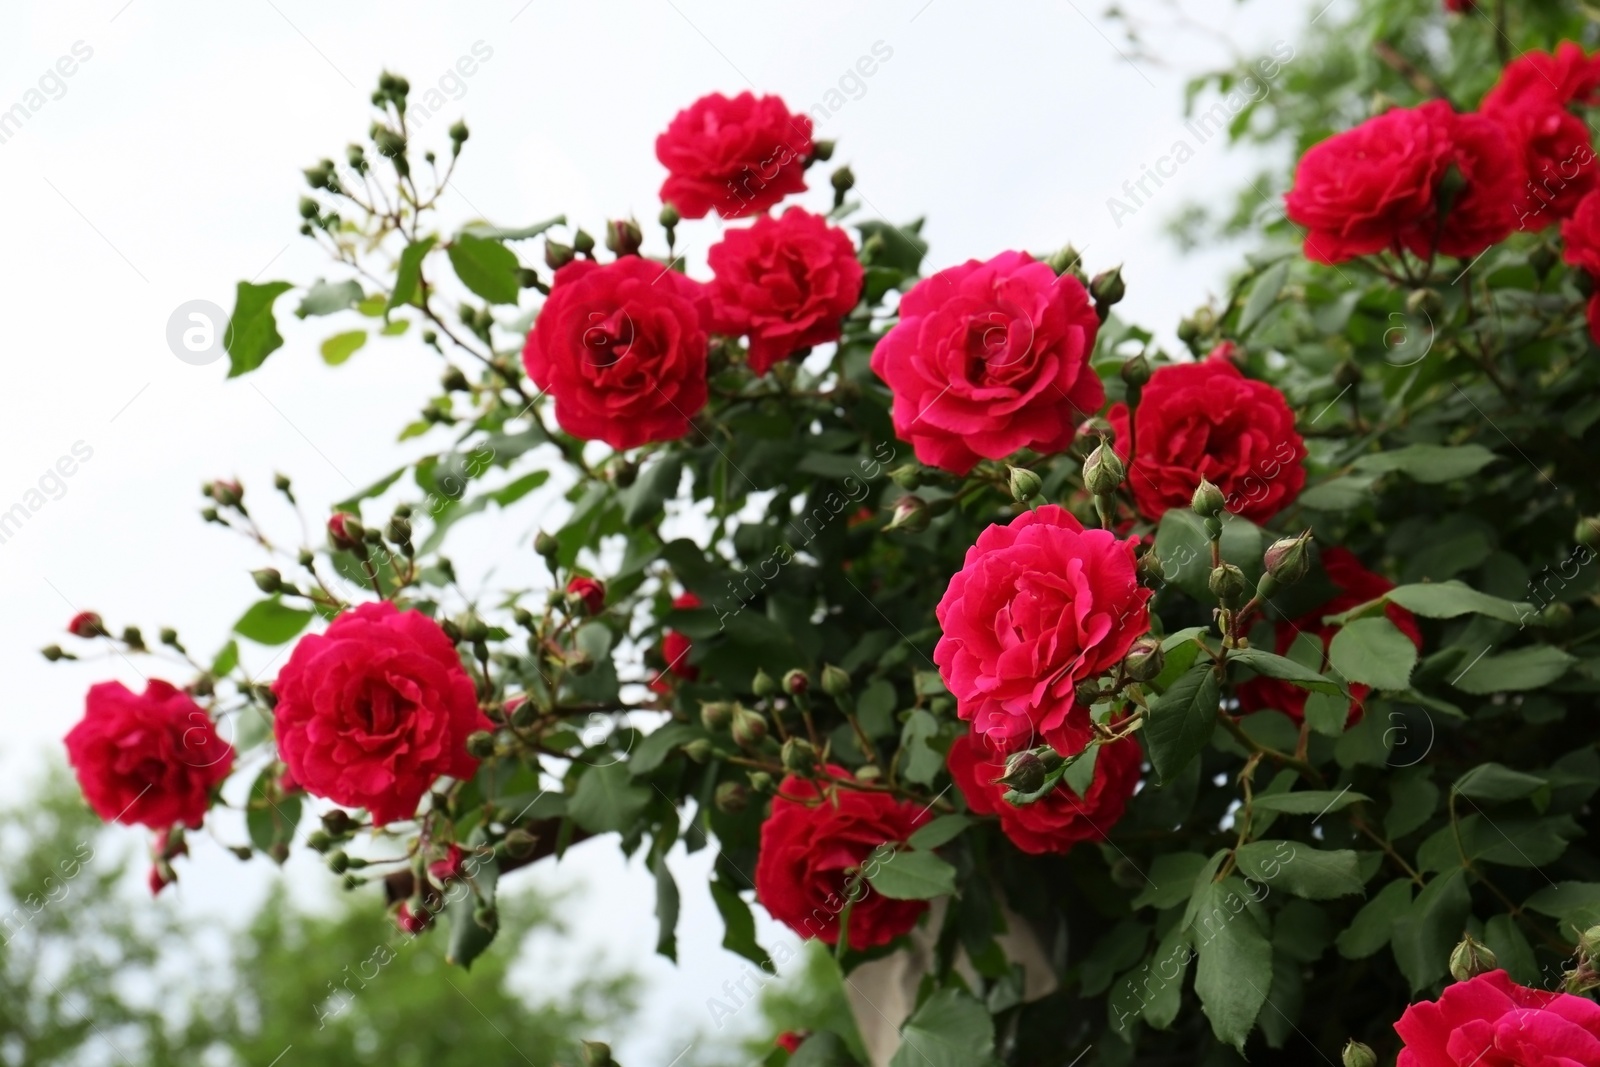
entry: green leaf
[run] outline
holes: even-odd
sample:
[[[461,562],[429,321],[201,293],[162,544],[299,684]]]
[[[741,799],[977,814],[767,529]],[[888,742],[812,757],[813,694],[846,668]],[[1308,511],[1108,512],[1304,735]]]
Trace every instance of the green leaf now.
[[[354,307],[365,297],[360,283],[354,280],[332,283],[320,279],[309,288],[295,312],[296,317],[303,319],[309,316],[324,316]]]
[[[1329,647],[1329,659],[1331,666],[1350,682],[1368,685],[1377,689],[1399,690],[1407,688],[1418,657],[1417,649],[1410,639],[1386,617],[1357,619],[1345,625],[1336,633]]]
[[[485,494],[488,498],[502,507],[508,506],[545,484],[550,476],[549,470],[539,470],[520,477],[500,488]]]
[[[231,673],[239,662],[239,650],[237,642],[230,639],[218,653],[212,663],[209,671],[214,677],[221,678]]]
[[[994,1058],[994,1022],[987,1009],[967,994],[954,987],[936,990],[914,1013],[901,1029],[902,1044],[889,1062],[889,1067],[990,1067]]]
[[[1529,986],[1537,984],[1542,975],[1531,945],[1511,915],[1502,913],[1491,917],[1485,924],[1483,941],[1496,956],[1498,967],[1506,971],[1514,981]]]
[[[677,722],[667,722],[644,737],[635,747],[627,763],[630,772],[636,776],[647,774],[659,767],[671,753],[691,741],[710,737],[703,728],[693,724]]]
[[[464,860],[464,868],[469,876],[469,882],[454,883],[448,888],[446,912],[449,923],[449,938],[445,961],[468,970],[472,962],[491,945],[498,931],[479,924],[474,915],[480,903],[488,907],[494,907],[499,871],[498,863],[490,852],[479,841]]]
[[[927,743],[938,736],[939,726],[937,718],[925,710],[918,709],[911,712],[902,729],[901,748],[903,756],[902,777],[915,784],[929,785],[944,768],[945,762],[943,755]]]
[[[1537,689],[1556,681],[1577,661],[1575,657],[1553,646],[1539,645],[1519,649],[1496,655],[1485,655],[1469,665],[1450,682],[1454,687],[1468,693],[1485,694]]]
[[[1490,762],[1473,767],[1458,779],[1454,787],[1456,794],[1476,800],[1496,802],[1520,799],[1529,796],[1548,784],[1544,778],[1512,769],[1498,763]]]
[[[1243,338],[1266,314],[1277,300],[1288,277],[1289,259],[1283,259],[1264,270],[1257,278],[1239,316],[1236,336]]]
[[[1376,479],[1370,476],[1346,475],[1308,487],[1297,498],[1297,504],[1309,508],[1322,511],[1346,511],[1358,506],[1372,498],[1372,485]]]
[[[1362,959],[1373,955],[1390,942],[1395,921],[1409,913],[1412,902],[1412,883],[1406,879],[1396,879],[1371,898],[1356,914],[1350,924],[1336,939],[1336,945],[1340,954],[1348,959]]]
[[[1136,909],[1148,906],[1164,909],[1173,907],[1190,899],[1198,872],[1207,864],[1207,857],[1199,853],[1181,852],[1159,854],[1152,863],[1147,884],[1131,902],[1131,906]]]
[[[920,235],[924,220],[920,219],[900,227],[879,219],[857,224],[862,240],[864,262],[871,266],[888,267],[901,271],[905,276],[916,276],[929,245]],[[880,238],[869,253],[865,246],[875,237]]]
[[[677,493],[682,477],[684,462],[682,454],[675,452],[661,457],[640,473],[633,485],[620,494],[624,510],[624,521],[631,527],[642,526],[661,512],[665,501]]]
[[[1325,736],[1337,737],[1343,734],[1349,721],[1351,702],[1349,696],[1312,691],[1307,696],[1303,712],[1305,720],[1314,731]]]
[[[421,263],[437,242],[437,235],[431,235],[421,240],[408,245],[402,252],[397,266],[395,284],[385,308],[386,312],[419,301],[421,286]]]
[[[1190,929],[1190,936],[1199,956],[1194,987],[1217,1039],[1241,1052],[1268,995],[1272,982],[1272,947],[1249,907],[1250,895],[1242,882],[1231,877],[1219,883],[1205,882],[1195,894],[1195,924]]]
[[[1261,675],[1286,681],[1301,688],[1332,695],[1341,695],[1344,691],[1338,683],[1291,659],[1256,649],[1241,649],[1228,652],[1228,663],[1238,663]]]
[[[1263,840],[1246,844],[1237,850],[1238,868],[1252,878],[1306,899],[1330,899],[1363,892],[1357,854],[1352,850],[1316,850],[1301,842]]]
[[[748,906],[735,888],[719,880],[709,882],[712,896],[724,923],[725,933],[721,946],[761,966],[767,965],[769,959],[756,940],[754,918]]]
[[[797,1052],[785,1060],[786,1067],[858,1067],[859,1062],[850,1052],[845,1040],[837,1033],[825,1030],[811,1032],[804,1040]],[[760,1061],[769,1067],[773,1060]],[[776,1049],[774,1055],[782,1054]]]
[[[384,336],[397,336],[402,335],[409,329],[410,321],[405,319],[394,319],[385,324],[380,330],[380,334]]]
[[[1374,474],[1400,472],[1423,484],[1437,484],[1470,477],[1497,458],[1494,453],[1480,445],[1443,446],[1434,444],[1414,444],[1396,450],[1360,456],[1353,464],[1357,469]]]
[[[665,854],[651,856],[651,864],[656,881],[656,914],[659,926],[658,939],[656,950],[658,954],[677,962],[676,928],[680,910],[680,895],[665,858]]]
[[[336,366],[346,361],[357,351],[365,345],[368,335],[366,330],[354,330],[334,335],[323,342],[320,349],[322,357],[327,365]]]
[[[1431,618],[1451,618],[1474,613],[1518,624],[1535,612],[1531,605],[1510,601],[1480,592],[1457,580],[1399,585],[1381,597],[1337,614],[1325,617],[1325,621],[1337,624],[1356,618],[1376,613],[1384,603],[1393,603],[1418,615]]]
[[[287,857],[289,845],[301,817],[303,794],[297,793],[271,800],[268,793],[275,791],[275,783],[281,769],[276,762],[270,762],[260,773],[252,784],[246,812],[247,828],[252,845],[281,865]]]
[[[348,498],[333,504],[334,509],[353,513],[358,510],[357,505],[363,500],[378,496],[385,492],[411,469],[408,465],[399,468]]]
[[[273,313],[273,304],[280,295],[293,287],[290,282],[272,282],[260,285],[241,281],[237,286],[235,306],[224,334],[224,345],[230,357],[229,378],[237,377],[259,368],[269,355],[284,343],[277,329]]]
[[[951,814],[941,816],[917,829],[908,839],[907,844],[914,849],[929,851],[939,848],[955,838],[972,823],[972,819],[963,815]]]
[[[1181,1007],[1184,978],[1191,956],[1187,945],[1188,931],[1180,924],[1174,924],[1158,944],[1154,958],[1156,965],[1155,969],[1161,984],[1145,1001],[1142,1014],[1145,1021],[1154,1028],[1167,1029],[1174,1023]],[[1177,974],[1169,977],[1166,972],[1170,965],[1177,965]]]
[[[1438,787],[1431,779],[1426,768],[1396,779],[1390,786],[1391,805],[1384,817],[1384,828],[1391,840],[1403,837],[1426,824],[1436,810],[1440,791]]]
[[[645,809],[653,794],[647,786],[636,784],[627,766],[621,762],[592,767],[581,776],[568,805],[568,814],[578,826],[592,833],[627,830]]]
[[[955,891],[955,867],[933,853],[898,849],[873,857],[875,869],[866,875],[870,884],[887,898],[904,900],[923,900],[950,894]]]
[[[530,239],[539,236],[555,226],[566,224],[566,216],[561,215],[521,228],[507,228],[493,226],[482,222],[470,224],[464,227],[461,232],[475,238],[498,241]]]
[[[259,601],[250,607],[233,626],[234,632],[259,644],[273,646],[282,644],[294,638],[301,633],[314,617],[314,611],[292,608],[283,604],[275,596]]]
[[[1206,745],[1216,724],[1216,716],[1220,703],[1219,684],[1209,659],[1194,667],[1156,700],[1151,709],[1149,722],[1141,733],[1154,767],[1163,782],[1170,782]]]
[[[1319,815],[1329,811],[1339,810],[1351,804],[1370,800],[1368,796],[1349,790],[1340,791],[1317,790],[1288,793],[1257,795],[1252,802],[1255,810],[1280,812],[1288,814],[1308,814]]]
[[[1414,994],[1440,980],[1447,972],[1449,954],[1460,938],[1471,909],[1471,901],[1465,882],[1463,869],[1457,867],[1435,877],[1414,900],[1406,913],[1396,918],[1392,935],[1394,955]]]
[[[462,232],[448,246],[448,257],[458,277],[469,290],[490,303],[517,304],[521,292],[520,265],[516,255],[498,241],[479,237]]]

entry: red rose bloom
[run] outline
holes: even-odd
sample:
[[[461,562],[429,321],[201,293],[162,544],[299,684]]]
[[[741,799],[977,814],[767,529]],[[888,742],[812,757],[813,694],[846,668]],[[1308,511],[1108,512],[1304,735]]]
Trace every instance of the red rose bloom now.
[[[1078,842],[1103,840],[1123,814],[1139,780],[1143,756],[1137,741],[1130,739],[1099,747],[1093,778],[1086,795],[1081,798],[1064,784],[1034,803],[1018,806],[1003,799],[1008,787],[995,783],[1005,772],[1005,756],[974,735],[965,734],[954,742],[948,756],[949,773],[975,813],[998,816],[1003,833],[1021,850],[1031,854],[1066,853]]]
[[[892,390],[895,434],[912,445],[921,462],[963,475],[982,458],[1002,459],[1025,447],[1043,453],[1062,452],[1072,441],[1076,424],[1104,404],[1104,387],[1089,365],[1099,324],[1084,287],[1070,275],[1057,276],[1049,267],[1020,252],[1004,252],[983,263],[973,259],[919,282],[900,302],[898,323],[876,344],[870,367]]]
[[[1111,668],[1149,628],[1147,603],[1153,593],[1139,586],[1135,570],[1134,541],[1121,541],[1107,530],[1085,530],[1069,512],[1054,504],[1017,515],[1008,525],[990,525],[967,552],[962,570],[954,574],[935,612],[943,633],[933,655],[944,683],[957,700],[958,714],[997,751],[1014,751],[1041,736],[1065,755],[1083,750],[1091,736],[1090,714],[1073,699],[1076,683]]]
[[[1361,255],[1406,249],[1426,259],[1436,252],[1469,259],[1508,235],[1516,224],[1514,200],[1526,177],[1505,134],[1493,120],[1474,114],[1456,114],[1446,102],[1432,101],[1415,108],[1396,108],[1315,145],[1299,160],[1293,187],[1285,196],[1287,217],[1305,228],[1305,255],[1318,262],[1335,263]],[[1438,194],[1451,173],[1451,181],[1461,181],[1441,225]]]
[[[929,818],[927,810],[880,793],[836,787],[831,797],[822,795],[815,781],[786,777],[772,803],[772,813],[762,825],[755,879],[756,896],[770,914],[802,937],[814,937],[830,945],[838,943],[840,915],[850,902],[847,934],[851,949],[878,947],[910,931],[928,905],[926,901],[889,899],[874,891],[860,870],[868,874],[894,859],[891,851],[880,846],[899,844]],[[829,766],[834,778],[849,778],[846,770]]]
[[[565,588],[568,595],[577,595],[583,603],[586,611],[591,615],[597,615],[603,612],[605,606],[606,592],[604,584],[599,580],[585,576],[573,576]]]
[[[821,217],[792,206],[779,218],[761,217],[750,228],[731,230],[708,253],[708,262],[716,277],[710,288],[716,332],[730,336],[749,336],[749,365],[758,376],[796,351],[839,339],[842,319],[859,301],[864,274],[849,236]]]
[[[604,266],[590,260],[576,259],[556,272],[553,288],[527,338],[523,359],[531,380],[554,396],[556,418],[564,430],[578,438],[602,440],[617,450],[681,437],[707,400],[706,369],[711,306],[704,286],[656,262],[628,255]]]
[[[736,218],[763,212],[787,196],[805,191],[804,171],[813,149],[811,119],[803,114],[791,114],[779,96],[758,97],[746,91],[731,99],[717,92],[704,97],[679,113],[656,141],[656,157],[670,172],[659,193],[663,203],[671,203],[683,218],[698,220],[714,210],[723,218]]]
[[[1600,103],[1600,57],[1590,57],[1573,41],[1562,41],[1554,54],[1540,50],[1527,51],[1505,66],[1496,84],[1486,94],[1480,107],[1484,111],[1519,108],[1535,103],[1563,108],[1571,104],[1594,106]]]
[[[1600,279],[1600,191],[1585,197],[1578,205],[1572,216],[1562,223],[1563,259],[1568,263],[1583,269],[1594,279]],[[1586,307],[1590,333],[1596,344],[1600,344],[1600,286],[1596,288]]]
[[[143,694],[135,694],[119,682],[98,683],[88,690],[84,718],[65,736],[66,753],[88,803],[103,820],[159,828],[180,824],[199,828],[210,805],[212,790],[228,777],[234,762],[234,748],[219,736],[209,715],[185,692],[162,680],[148,680]]]
[[[1365,568],[1354,554],[1335,545],[1324,550],[1321,556],[1323,571],[1340,592],[1336,596],[1295,619],[1278,622],[1273,629],[1276,654],[1287,655],[1299,633],[1308,633],[1320,639],[1325,662],[1318,669],[1325,669],[1327,650],[1339,627],[1322,623],[1323,616],[1337,614],[1380,597],[1395,587],[1388,579]],[[1297,722],[1303,721],[1306,691],[1285,681],[1260,676],[1237,687],[1241,714],[1269,708],[1279,710]],[[1421,633],[1411,612],[1395,604],[1387,604],[1384,613],[1420,649],[1422,645]],[[1370,686],[1351,684],[1351,716],[1358,719]]]
[[[1584,997],[1523,987],[1513,982],[1504,971],[1496,970],[1447,986],[1437,1000],[1411,1004],[1394,1027],[1406,1045],[1398,1056],[1397,1067],[1588,1067],[1600,1063],[1600,1005]]]
[[[400,611],[390,602],[364,603],[335,619],[326,632],[301,638],[276,682],[275,732],[281,757],[307,792],[346,806],[367,808],[376,826],[412,817],[423,794],[441,777],[470,778],[478,766],[464,744],[469,733],[494,728],[478,706],[475,688],[455,649],[436,622],[415,610]]]
[[[650,684],[650,688],[657,693],[670,692],[671,684],[668,674],[690,681],[696,680],[700,674],[698,668],[688,663],[688,657],[693,647],[690,638],[677,631],[668,629],[663,637],[660,648],[665,667]],[[672,600],[672,608],[683,610],[698,608],[704,604],[693,592],[685,592]]]
[[[1498,123],[1522,161],[1526,179],[1516,195],[1517,229],[1535,232],[1572,215],[1581,199],[1597,186],[1595,156],[1587,124],[1556,100],[1548,82],[1544,91],[1498,94],[1492,91],[1484,106],[1483,114]]]
[[[1281,393],[1270,384],[1244,377],[1232,361],[1214,354],[1201,362],[1163,366],[1155,371],[1144,388],[1131,435],[1127,405],[1119,403],[1108,412],[1118,454],[1128,463],[1128,477],[1139,513],[1156,522],[1169,508],[1188,508],[1202,475],[1223,490],[1227,510],[1262,525],[1294,499],[1305,482],[1303,462],[1307,454],[1302,438],[1296,433],[1294,414]],[[1130,459],[1130,442],[1137,454]]]

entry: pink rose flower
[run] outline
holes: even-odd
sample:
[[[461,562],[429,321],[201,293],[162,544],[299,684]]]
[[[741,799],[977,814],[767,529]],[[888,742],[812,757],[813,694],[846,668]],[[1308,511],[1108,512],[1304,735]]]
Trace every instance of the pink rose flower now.
[[[1397,1067],[1590,1067],[1600,1063],[1600,1005],[1584,997],[1523,987],[1513,982],[1504,971],[1496,970],[1446,987],[1437,1001],[1424,1001],[1409,1006],[1394,1027],[1406,1045],[1397,1059]]]

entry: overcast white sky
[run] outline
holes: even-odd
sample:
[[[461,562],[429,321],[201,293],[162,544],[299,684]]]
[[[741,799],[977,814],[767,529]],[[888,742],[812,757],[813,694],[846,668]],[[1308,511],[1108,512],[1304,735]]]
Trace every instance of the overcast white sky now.
[[[1182,136],[1182,84],[1189,74],[1299,38],[1311,6],[1183,0],[1184,25],[1161,0],[1123,4],[1144,16],[1149,57],[1129,62],[1124,35],[1094,0],[994,4],[960,0],[815,1],[781,6],[710,0],[575,4],[498,0],[459,4],[291,0],[99,0],[10,5],[0,49],[0,111],[24,103],[61,57],[93,52],[59,83],[46,78],[40,107],[0,148],[0,197],[6,205],[7,389],[0,427],[0,512],[19,502],[78,441],[94,453],[0,550],[0,651],[9,697],[0,708],[0,795],[14,795],[80,714],[83,688],[102,677],[139,678],[118,660],[52,667],[36,654],[79,608],[98,609],[112,625],[177,626],[196,652],[209,656],[254,592],[247,571],[261,562],[243,541],[198,521],[199,484],[215,476],[239,476],[257,500],[268,496],[272,471],[287,471],[315,513],[398,465],[394,435],[428,395],[440,368],[413,337],[370,345],[341,369],[324,368],[315,352],[328,322],[280,322],[287,343],[260,374],[228,383],[225,361],[198,368],[178,361],[164,343],[168,316],[182,302],[203,298],[229,309],[237,279],[309,281],[330,271],[320,251],[296,235],[301,168],[364,135],[375,78],[383,67],[408,75],[416,93],[442,82],[460,96],[422,130],[445,148],[445,127],[464,114],[473,130],[446,218],[521,225],[562,212],[597,233],[608,215],[654,219],[661,173],[652,142],[677,109],[710,90],[775,92],[807,111],[839,87],[853,95],[817,129],[853,167],[870,212],[900,223],[927,213],[932,269],[1017,246],[1043,252],[1072,240],[1094,270],[1125,263],[1127,315],[1164,333],[1223,281],[1233,250],[1180,258],[1160,229],[1186,199],[1230,194],[1251,161],[1206,143],[1147,206],[1115,226],[1105,202]],[[654,958],[653,896],[643,876],[606,842],[577,849],[541,879],[589,886],[573,919],[580,946],[641,965],[652,981],[647,1014],[617,1046],[626,1064],[665,1064],[707,1019],[704,1000],[738,971],[703,888],[704,863],[680,861],[685,900],[681,970]],[[477,519],[453,554],[469,584],[498,567],[498,580],[533,581],[539,574],[524,540],[550,503],[530,498],[510,517]],[[226,915],[271,874],[204,845],[182,871],[185,906]],[[893,55],[860,84],[846,76],[880,41]],[[447,81],[475,44],[493,51],[470,79]],[[715,220],[682,228],[692,249],[714,241]],[[296,883],[332,883],[316,863],[291,863]],[[271,675],[271,652],[250,648],[245,662]],[[826,175],[816,174],[811,202],[826,204]],[[559,982],[559,962],[537,980]]]

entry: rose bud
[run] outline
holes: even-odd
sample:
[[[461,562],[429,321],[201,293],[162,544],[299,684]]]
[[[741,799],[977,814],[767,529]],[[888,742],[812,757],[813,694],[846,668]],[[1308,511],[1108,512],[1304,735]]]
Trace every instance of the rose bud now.
[[[219,479],[210,484],[210,495],[218,504],[224,507],[237,507],[241,506],[244,489],[237,481]]]
[[[1008,756],[1005,766],[1005,775],[995,780],[995,784],[1002,784],[1021,794],[1031,794],[1043,787],[1047,772],[1044,762],[1032,750],[1024,750]]]
[[[1279,584],[1288,585],[1300,580],[1309,571],[1310,561],[1307,544],[1312,535],[1309,530],[1298,537],[1277,540],[1268,548],[1262,560],[1267,574],[1271,575]]]
[[[772,791],[775,783],[770,773],[763,771],[751,771],[748,776],[751,789],[758,794],[766,794]]]
[[[907,494],[899,499],[894,506],[892,519],[884,531],[904,530],[913,534],[926,529],[930,521],[926,502],[921,498],[912,494]]]
[[[395,914],[395,920],[399,929],[408,934],[415,936],[426,930],[431,923],[432,916],[424,909],[413,911],[408,902],[401,902]]]
[[[1088,707],[1102,700],[1102,689],[1097,679],[1088,679],[1078,683],[1074,691],[1075,697],[1079,704]]]
[[[1579,544],[1589,548],[1600,547],[1600,516],[1588,516],[1579,519],[1573,534],[1574,540]]]
[[[1466,981],[1497,968],[1497,956],[1486,946],[1467,933],[1452,952],[1449,961],[1449,969],[1452,976],[1458,981]]]
[[[751,683],[751,692],[760,699],[775,695],[779,692],[778,683],[762,669],[758,669]]]
[[[1125,477],[1125,467],[1113,449],[1102,442],[1088,457],[1084,462],[1082,473],[1085,486],[1090,493],[1098,497],[1111,495],[1120,487]]]
[[[560,550],[559,542],[555,536],[541,530],[534,539],[533,546],[537,553],[548,558],[553,558]]]
[[[252,576],[259,590],[269,595],[280,591],[283,586],[282,578],[280,572],[273,568],[263,568],[252,572]]]
[[[736,703],[733,706],[730,730],[733,740],[742,748],[749,748],[760,744],[767,736],[767,722],[761,714]]]
[[[1377,1067],[1378,1061],[1374,1051],[1368,1046],[1352,1038],[1345,1046],[1342,1053],[1342,1059],[1343,1067]]]
[[[1095,276],[1090,283],[1089,290],[1097,306],[1107,308],[1121,301],[1125,295],[1126,289],[1119,266]]]
[[[606,591],[605,585],[599,580],[585,576],[574,576],[565,587],[569,602],[580,603],[589,615],[597,615],[602,613],[605,607]]]
[[[785,769],[791,773],[802,776],[809,776],[814,773],[819,764],[816,748],[808,741],[797,737],[791,737],[784,742],[781,749],[780,760]]]
[[[1210,590],[1224,606],[1230,607],[1240,603],[1249,591],[1249,587],[1241,569],[1231,563],[1225,563],[1211,570],[1208,585]]]
[[[734,710],[734,705],[729,702],[719,701],[707,701],[701,703],[701,721],[706,729],[713,732],[719,732],[728,728],[733,720]]]
[[[171,867],[164,861],[158,861],[152,865],[148,873],[147,884],[152,896],[157,896],[167,885],[177,881],[176,876]]]
[[[849,673],[842,668],[829,664],[825,664],[821,674],[821,688],[828,695],[837,699],[847,696],[850,692],[852,683]]]
[[[100,636],[106,633],[101,616],[91,611],[77,613],[70,621],[67,630],[70,634],[85,639]]]
[[[809,689],[810,681],[805,671],[797,668],[789,671],[783,676],[782,683],[784,691],[792,695],[799,695],[804,693]]]
[[[476,759],[483,760],[491,758],[495,751],[495,735],[486,729],[472,732],[467,738],[465,744],[469,755]]]
[[[748,804],[750,790],[745,784],[737,782],[723,782],[718,785],[714,794],[714,803],[718,810],[731,815],[744,811]]]
[[[1221,489],[1203,476],[1192,497],[1191,506],[1196,515],[1206,518],[1217,517],[1225,507],[1226,501]]]
[[[703,738],[699,738],[682,746],[682,750],[689,759],[698,764],[705,764],[714,752],[711,742]]]
[[[569,263],[575,258],[575,253],[572,247],[547,238],[545,245],[545,251],[544,256],[546,264],[553,270],[557,270]]]
[[[328,521],[327,530],[330,543],[337,550],[354,551],[361,547],[365,532],[364,528],[357,517],[345,512],[335,512]]]
[[[637,255],[642,244],[642,233],[637,223],[631,220],[612,220],[606,222],[606,231],[605,244],[608,249],[619,256]]]
[[[591,257],[595,246],[594,238],[584,230],[580,229],[575,232],[573,240],[573,247],[576,252],[587,257]]]
[[[1147,635],[1136,640],[1123,660],[1124,672],[1130,679],[1140,682],[1151,681],[1160,675],[1164,665],[1164,656],[1160,639]]]
[[[1013,499],[1019,503],[1024,503],[1038,496],[1042,488],[1042,480],[1038,474],[1025,468],[1011,467],[1009,471],[1009,489]]]
[[[669,202],[664,204],[659,213],[658,220],[661,226],[670,231],[676,228],[681,220],[681,214],[674,205]]]
[[[610,1046],[604,1043],[596,1041],[582,1041],[582,1055],[584,1067],[617,1067],[616,1063],[612,1058]]]
[[[1147,357],[1141,352],[1125,362],[1120,369],[1120,376],[1131,391],[1142,388],[1150,379],[1152,371]]]
[[[450,843],[444,856],[429,864],[428,873],[441,884],[464,879],[463,865],[464,853],[458,844]]]

